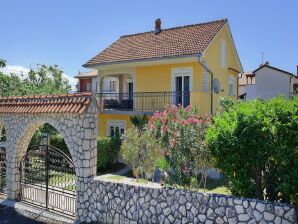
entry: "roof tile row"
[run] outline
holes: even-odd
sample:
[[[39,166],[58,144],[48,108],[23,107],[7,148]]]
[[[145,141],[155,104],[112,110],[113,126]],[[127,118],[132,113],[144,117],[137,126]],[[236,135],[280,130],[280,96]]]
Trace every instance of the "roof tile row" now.
[[[220,20],[186,26],[164,29],[159,33],[155,35],[154,31],[131,35],[123,36],[111,45],[91,59],[83,66],[90,67],[94,65],[109,63],[125,62],[137,60],[157,58],[190,55],[202,53],[216,35],[227,22],[227,19]]]
[[[83,114],[92,100],[92,93],[77,93],[75,94],[46,95],[40,96],[11,97],[0,98],[0,114],[35,114],[56,113],[76,113]]]

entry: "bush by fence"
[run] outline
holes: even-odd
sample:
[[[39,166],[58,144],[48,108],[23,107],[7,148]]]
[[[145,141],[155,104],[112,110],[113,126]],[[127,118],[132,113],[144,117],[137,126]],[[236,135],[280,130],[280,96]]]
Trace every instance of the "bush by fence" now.
[[[290,101],[280,97],[268,101],[256,100],[237,103],[228,108],[223,112],[215,116],[213,126],[208,130],[207,137],[207,141],[216,165],[229,179],[231,183],[231,190],[233,194],[246,197],[254,197],[259,199],[291,203],[295,203],[295,195],[298,191],[298,122],[298,97]]]
[[[97,170],[99,171],[103,171],[111,167],[115,162],[118,157],[120,149],[121,142],[119,138],[105,137],[98,137],[97,140]]]

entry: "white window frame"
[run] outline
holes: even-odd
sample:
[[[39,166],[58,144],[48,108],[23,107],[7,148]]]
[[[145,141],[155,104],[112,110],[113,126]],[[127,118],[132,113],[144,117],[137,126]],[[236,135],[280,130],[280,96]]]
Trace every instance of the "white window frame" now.
[[[189,76],[189,92],[191,92],[193,88],[193,67],[183,67],[179,68],[173,68],[171,73],[172,85],[172,92],[175,92],[176,90],[176,77],[182,77]],[[173,102],[177,103],[176,102],[176,97],[174,93],[173,95]]]
[[[171,76],[172,82],[172,91],[176,91],[176,82],[175,84],[176,77],[188,76],[190,77],[189,90],[190,91],[192,91],[193,87],[193,68],[191,67],[185,67],[181,68],[174,68],[173,67]]]
[[[222,68],[226,68],[226,41],[223,39],[221,39],[221,66]]]
[[[124,127],[124,131],[126,131],[126,129],[127,125],[125,120],[107,120],[107,127],[106,125],[107,129],[106,132],[108,137],[112,136],[110,134],[110,128],[111,126],[118,127],[116,126],[120,127],[122,126]],[[120,131],[120,128],[119,129]]]

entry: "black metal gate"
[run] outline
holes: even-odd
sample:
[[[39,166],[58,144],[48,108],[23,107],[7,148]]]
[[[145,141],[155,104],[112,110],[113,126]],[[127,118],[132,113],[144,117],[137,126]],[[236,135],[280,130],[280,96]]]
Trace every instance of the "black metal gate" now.
[[[2,147],[0,147],[0,194],[6,194],[6,148]]]
[[[21,189],[20,194],[20,198],[22,201],[43,207],[47,210],[60,213],[69,216],[74,216],[76,211],[76,178],[74,165],[70,157],[60,150],[50,145],[39,145],[30,147],[24,157],[22,158],[20,166],[20,185]]]

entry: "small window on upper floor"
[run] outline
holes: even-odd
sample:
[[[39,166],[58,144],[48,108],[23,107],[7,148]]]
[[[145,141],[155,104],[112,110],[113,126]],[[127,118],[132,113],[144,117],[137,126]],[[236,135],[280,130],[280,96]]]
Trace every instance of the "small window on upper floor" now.
[[[229,77],[229,96],[234,96],[234,77],[235,76],[231,75]]]
[[[226,68],[226,43],[224,39],[222,39],[221,42],[221,66],[222,68]]]

